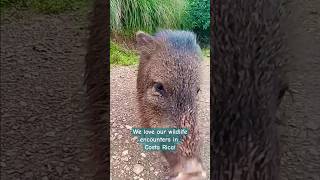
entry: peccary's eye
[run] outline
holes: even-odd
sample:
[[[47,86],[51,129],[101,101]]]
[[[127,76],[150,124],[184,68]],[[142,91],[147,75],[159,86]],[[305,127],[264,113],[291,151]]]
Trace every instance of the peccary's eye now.
[[[154,90],[162,95],[164,95],[165,91],[164,86],[160,83],[154,83]]]
[[[200,91],[200,88],[197,89],[197,95]]]

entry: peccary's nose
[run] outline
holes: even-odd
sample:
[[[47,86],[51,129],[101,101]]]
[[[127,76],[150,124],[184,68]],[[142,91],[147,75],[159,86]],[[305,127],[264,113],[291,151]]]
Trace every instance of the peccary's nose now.
[[[201,162],[196,159],[190,159],[186,161],[177,165],[175,169],[175,176],[171,177],[170,180],[205,180],[206,176],[206,173],[203,167]]]

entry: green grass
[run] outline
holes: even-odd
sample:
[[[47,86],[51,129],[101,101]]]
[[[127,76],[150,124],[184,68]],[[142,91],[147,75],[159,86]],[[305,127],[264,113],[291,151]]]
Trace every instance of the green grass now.
[[[111,29],[112,33],[120,33],[127,36],[132,36],[136,31],[140,30],[152,33],[158,29],[156,28],[169,28],[173,29],[180,28],[183,23],[182,18],[184,15],[186,7],[186,0],[110,0]]]
[[[37,12],[48,14],[56,13],[60,13],[69,10],[73,10],[84,7],[88,4],[89,0],[0,0],[0,7],[1,11],[5,10],[7,8],[16,7],[14,8],[23,9],[29,9],[33,10]]]
[[[202,48],[202,52],[204,59],[210,59],[210,49],[208,48],[204,48],[203,50]]]
[[[120,65],[125,66],[134,65],[138,63],[138,55],[133,51],[132,50],[128,50],[115,43],[116,42],[111,41],[110,46],[110,64],[113,65]]]

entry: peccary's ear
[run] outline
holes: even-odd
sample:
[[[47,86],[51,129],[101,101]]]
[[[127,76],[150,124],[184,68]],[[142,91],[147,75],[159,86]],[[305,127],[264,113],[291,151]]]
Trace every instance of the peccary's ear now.
[[[156,41],[153,36],[150,35],[141,31],[139,31],[136,33],[136,37],[137,49],[141,52],[139,53],[146,54],[150,54],[155,50],[157,45]]]

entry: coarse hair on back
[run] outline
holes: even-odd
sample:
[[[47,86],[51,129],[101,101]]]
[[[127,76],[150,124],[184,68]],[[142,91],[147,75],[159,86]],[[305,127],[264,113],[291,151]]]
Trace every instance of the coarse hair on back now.
[[[163,38],[169,45],[172,50],[175,50],[181,52],[195,53],[195,54],[199,55],[201,54],[201,50],[199,45],[197,43],[197,38],[195,34],[193,32],[181,30],[164,30],[157,32],[155,35],[156,38]]]

